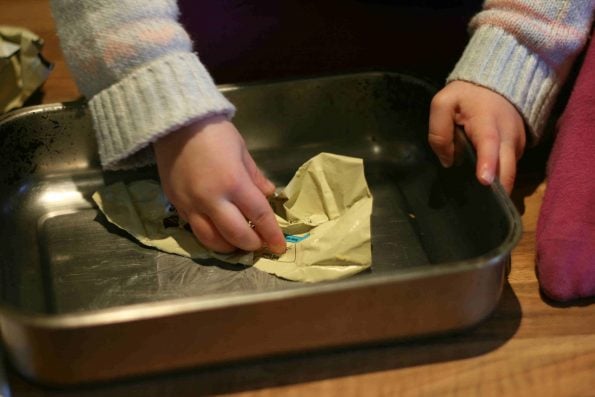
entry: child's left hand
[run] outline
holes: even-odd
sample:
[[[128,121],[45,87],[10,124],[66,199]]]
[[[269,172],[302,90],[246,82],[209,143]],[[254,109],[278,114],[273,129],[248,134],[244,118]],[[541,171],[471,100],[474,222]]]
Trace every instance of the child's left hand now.
[[[505,190],[510,193],[513,187],[516,173],[516,163],[524,151],[526,140],[524,122],[521,115],[514,105],[501,95],[489,89],[470,83],[462,81],[453,81],[436,94],[433,99],[431,105],[429,125],[429,143],[443,165],[447,167],[451,166],[454,160],[454,133],[455,125],[462,126],[477,152],[477,162],[476,175],[481,184],[490,184],[497,175]]]

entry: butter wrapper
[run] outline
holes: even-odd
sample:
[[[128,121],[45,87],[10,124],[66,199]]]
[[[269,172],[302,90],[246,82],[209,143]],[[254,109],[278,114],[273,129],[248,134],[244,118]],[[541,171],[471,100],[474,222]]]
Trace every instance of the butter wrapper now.
[[[41,56],[41,50],[43,46],[43,40],[33,33],[23,28],[0,25],[0,114],[22,106],[27,99],[46,81],[53,66]]]

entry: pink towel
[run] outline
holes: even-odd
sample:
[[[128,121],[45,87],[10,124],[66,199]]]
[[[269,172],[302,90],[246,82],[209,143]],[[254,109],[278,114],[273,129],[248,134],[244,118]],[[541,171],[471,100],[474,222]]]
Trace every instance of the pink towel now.
[[[538,222],[537,233],[537,272],[542,291],[553,300],[567,301],[579,298],[595,296],[595,39],[590,44],[576,82],[565,110],[559,122],[559,129],[549,161],[547,186]]]

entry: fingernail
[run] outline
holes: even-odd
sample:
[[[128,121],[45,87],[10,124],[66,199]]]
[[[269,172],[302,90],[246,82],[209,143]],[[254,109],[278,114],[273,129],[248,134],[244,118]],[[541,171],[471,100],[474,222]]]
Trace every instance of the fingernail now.
[[[448,168],[452,166],[452,161],[446,157],[438,156],[439,161],[444,168]]]
[[[484,168],[481,173],[480,176],[481,179],[487,184],[491,184],[493,181],[495,177],[495,176],[488,168]]]
[[[276,188],[275,184],[274,183],[267,179],[265,179],[266,183],[266,189],[268,192],[272,192],[269,194],[273,194]]]
[[[271,251],[276,254],[281,254],[285,253],[287,248],[286,245],[275,245],[270,247]]]

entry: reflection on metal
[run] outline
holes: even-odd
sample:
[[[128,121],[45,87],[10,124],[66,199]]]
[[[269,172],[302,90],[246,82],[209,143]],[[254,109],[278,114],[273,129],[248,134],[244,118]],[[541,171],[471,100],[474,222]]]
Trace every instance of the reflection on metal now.
[[[83,199],[81,192],[69,190],[48,190],[39,196],[39,203],[48,205],[60,203],[71,202]]]

